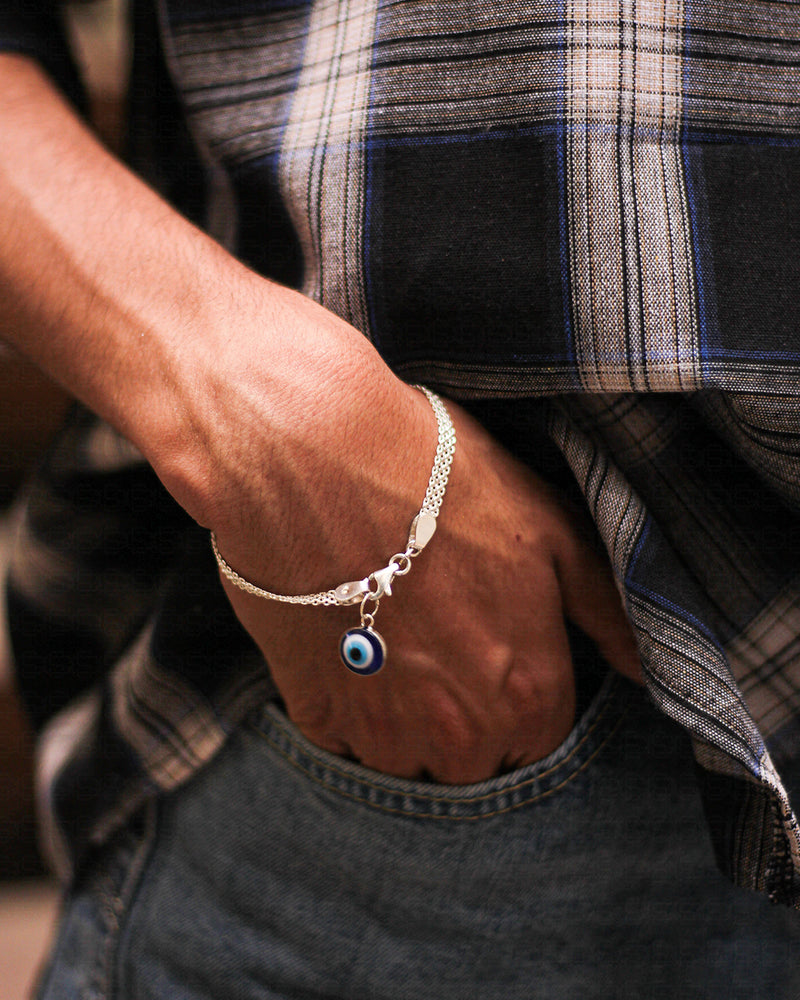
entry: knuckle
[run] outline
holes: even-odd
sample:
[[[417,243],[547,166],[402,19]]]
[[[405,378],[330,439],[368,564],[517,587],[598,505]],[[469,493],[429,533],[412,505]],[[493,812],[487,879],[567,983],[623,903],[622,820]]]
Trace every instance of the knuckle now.
[[[444,760],[452,760],[460,770],[467,768],[485,757],[491,740],[491,732],[486,728],[485,712],[467,708],[460,700],[447,696],[440,696],[436,702],[432,727],[439,756]]]
[[[304,699],[287,706],[288,713],[291,720],[309,739],[316,742],[335,731],[333,706],[332,699],[325,691],[321,691],[312,699]]]

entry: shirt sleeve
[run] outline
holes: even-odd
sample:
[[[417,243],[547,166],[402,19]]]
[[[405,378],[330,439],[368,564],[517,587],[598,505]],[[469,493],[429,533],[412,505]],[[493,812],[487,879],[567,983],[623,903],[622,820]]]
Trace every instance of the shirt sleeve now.
[[[0,0],[0,53],[16,53],[29,56],[39,63],[68,98],[80,109],[84,110],[84,97],[79,75],[67,40],[61,7],[55,0]]]

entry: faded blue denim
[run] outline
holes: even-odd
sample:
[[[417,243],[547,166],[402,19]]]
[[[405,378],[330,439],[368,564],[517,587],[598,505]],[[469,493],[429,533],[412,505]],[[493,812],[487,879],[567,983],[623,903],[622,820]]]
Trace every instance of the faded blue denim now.
[[[481,785],[453,788],[388,778],[313,748],[273,705],[233,738],[216,760],[186,787],[162,801],[102,854],[80,881],[69,902],[52,966],[42,984],[41,1000],[247,1000],[333,998],[340,1000],[593,1000],[800,998],[800,916],[731,886],[716,872],[693,779],[692,758],[683,734],[651,707],[643,692],[617,677],[608,677],[567,741],[545,761]]]

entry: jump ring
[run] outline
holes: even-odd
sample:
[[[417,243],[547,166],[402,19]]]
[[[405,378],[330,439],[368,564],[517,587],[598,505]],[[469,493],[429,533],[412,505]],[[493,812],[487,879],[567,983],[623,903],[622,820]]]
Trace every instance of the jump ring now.
[[[392,557],[391,564],[395,566],[395,575],[400,576],[406,575],[411,570],[411,556],[407,553],[398,553]]]
[[[378,611],[380,603],[380,599],[376,599],[372,594],[369,593],[364,596],[360,606],[360,613],[362,624],[368,619],[370,619],[370,624],[374,621],[374,617]],[[366,611],[367,602],[370,601],[374,602],[374,607],[371,613]]]

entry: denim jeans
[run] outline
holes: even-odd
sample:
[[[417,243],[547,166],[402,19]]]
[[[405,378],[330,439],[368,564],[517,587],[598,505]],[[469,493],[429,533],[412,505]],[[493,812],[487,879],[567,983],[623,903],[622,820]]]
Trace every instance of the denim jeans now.
[[[608,676],[565,743],[544,761],[480,785],[452,787],[388,778],[312,747],[273,705],[235,734],[213,763],[180,790],[152,806],[92,861],[68,899],[53,959],[40,987],[42,1000],[266,1000],[270,998],[340,998],[344,1000],[531,1000],[567,1000],[794,998],[800,996],[800,916],[729,885],[714,868],[685,735],[652,708],[643,692],[617,677]]]

